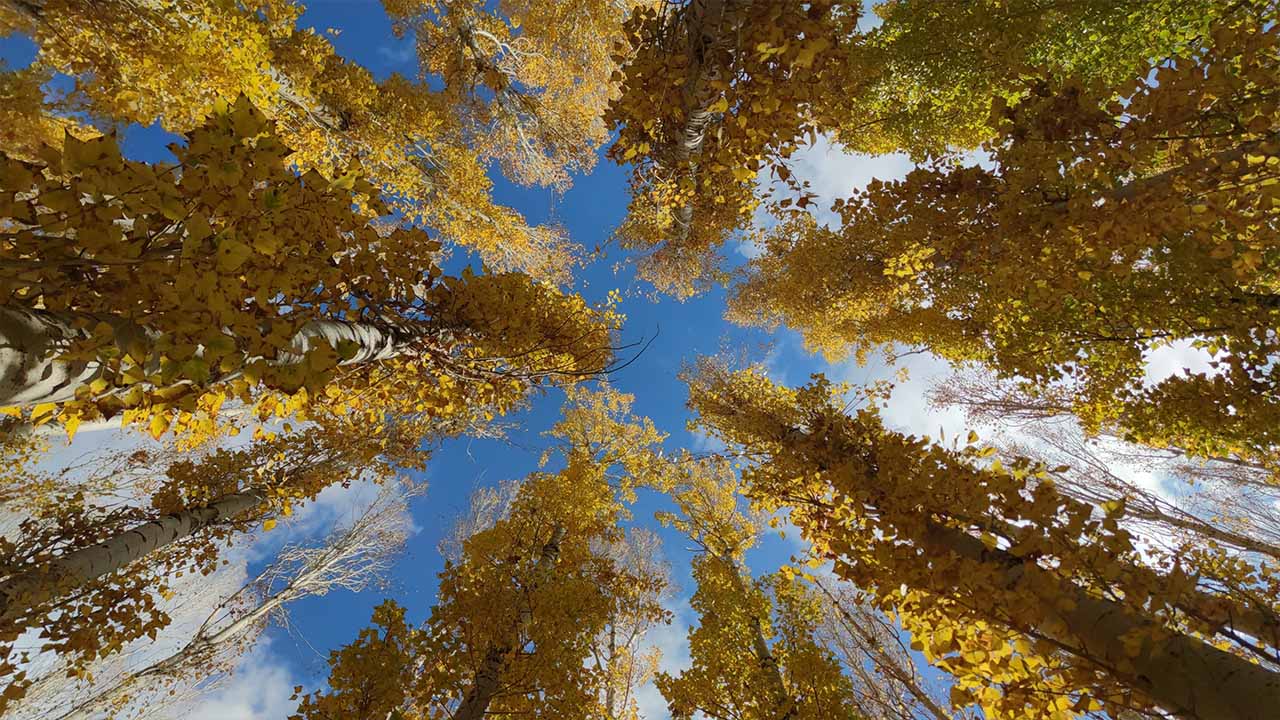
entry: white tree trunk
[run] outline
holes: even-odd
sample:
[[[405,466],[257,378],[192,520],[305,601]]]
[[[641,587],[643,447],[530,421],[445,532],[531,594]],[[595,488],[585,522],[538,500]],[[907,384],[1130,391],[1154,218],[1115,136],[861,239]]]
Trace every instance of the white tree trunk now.
[[[15,406],[22,407],[73,400],[78,389],[86,387],[99,375],[98,363],[66,360],[59,358],[72,341],[85,337],[85,332],[75,329],[74,315],[0,307],[0,407]],[[301,362],[308,346],[322,342],[334,347],[345,340],[355,343],[359,351],[341,364],[355,364],[386,359],[399,354],[406,344],[406,338],[366,323],[331,320],[316,320],[308,323],[293,337],[291,352],[282,353],[272,363],[283,365]],[[116,332],[145,337],[145,331],[137,326],[122,324]]]
[[[87,385],[97,375],[98,367],[93,363],[60,361],[56,359],[72,341],[83,338],[83,334],[49,313],[0,306],[0,406],[24,406],[74,399],[75,388]]]
[[[688,74],[682,89],[682,104],[687,114],[677,142],[669,150],[672,164],[696,177],[699,165],[698,158],[705,140],[707,130],[718,115],[709,110],[722,93],[712,84],[721,77],[723,69],[710,56],[736,34],[736,27],[726,23],[737,9],[730,5],[748,6],[750,1],[735,3],[731,0],[696,0],[687,7],[685,19],[687,44],[686,49]],[[687,239],[692,229],[693,217],[693,205],[691,199],[675,211],[674,240],[678,243]]]
[[[504,645],[492,645],[487,649],[473,684],[450,720],[483,720],[489,705],[499,691],[508,656],[515,650],[515,645],[522,631],[529,621],[528,613],[524,611],[511,631],[511,639]],[[535,567],[536,578],[530,589],[535,589],[552,570],[560,555],[560,546],[566,532],[565,527],[557,525],[553,531],[552,536],[542,549]]]
[[[1273,720],[1280,705],[1280,675],[1202,641],[1177,632],[1166,631],[1145,618],[1134,615],[1117,603],[1093,596],[1072,582],[1053,577],[1027,581],[1032,576],[1048,574],[1044,569],[999,550],[990,550],[979,540],[953,528],[930,522],[925,544],[932,552],[949,552],[970,560],[1007,567],[1005,589],[1017,588],[1039,595],[1046,612],[1055,615],[1066,632],[1040,627],[1035,629],[1085,658],[1092,658],[1112,669],[1133,686],[1145,692],[1163,708],[1176,716],[1204,720]],[[1130,654],[1123,639],[1137,634],[1147,638],[1135,656]],[[1037,588],[1054,588],[1051,593],[1037,592]],[[1132,667],[1132,673],[1123,673],[1117,668]],[[1064,598],[1072,606],[1068,609],[1061,608]]]
[[[269,618],[288,604],[303,597],[323,595],[339,587],[358,592],[387,572],[392,557],[408,536],[409,518],[406,499],[421,494],[426,486],[417,486],[406,491],[396,486],[385,486],[371,505],[353,522],[328,534],[321,545],[313,548],[286,546],[273,563],[214,608],[189,641],[174,652],[134,671],[122,673],[104,688],[93,684],[88,693],[80,692],[56,720],[91,720],[115,712],[123,690],[135,688],[155,694],[166,689],[163,684],[187,677],[199,684],[208,680],[209,664],[217,653],[260,628],[264,628]],[[274,588],[278,577],[288,577],[286,584],[262,596],[257,590]],[[245,607],[240,603],[244,597],[252,598],[253,606]],[[65,680],[59,673],[47,677]]]
[[[259,492],[249,491],[226,496],[207,506],[185,510],[145,523],[90,547],[70,552],[38,567],[0,581],[0,627],[19,619],[29,610],[109,573],[116,571],[156,550],[188,536],[207,526],[236,517],[260,505],[264,498]]]
[[[777,661],[765,638],[762,618],[754,613],[750,616],[752,648],[757,662],[770,686],[770,692],[773,696],[775,705],[770,717],[780,720],[788,720],[793,717],[797,709],[796,701],[789,690]],[[730,558],[715,556],[724,565],[738,592],[739,596],[745,599],[749,590],[742,577],[743,571],[739,564]]]

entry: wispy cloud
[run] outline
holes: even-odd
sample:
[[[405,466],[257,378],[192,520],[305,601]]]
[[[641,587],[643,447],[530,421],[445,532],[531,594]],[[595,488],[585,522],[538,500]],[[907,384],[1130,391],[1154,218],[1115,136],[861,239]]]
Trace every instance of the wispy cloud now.
[[[391,65],[399,67],[413,64],[416,59],[416,48],[414,42],[410,37],[397,42],[378,46],[376,51],[378,55]]]
[[[230,680],[219,690],[195,703],[194,707],[180,716],[187,720],[256,720],[289,717],[297,707],[297,700],[290,700],[294,687],[303,683],[301,679],[295,678],[287,667],[274,657],[270,639],[266,638],[259,642],[250,653],[241,660]]]

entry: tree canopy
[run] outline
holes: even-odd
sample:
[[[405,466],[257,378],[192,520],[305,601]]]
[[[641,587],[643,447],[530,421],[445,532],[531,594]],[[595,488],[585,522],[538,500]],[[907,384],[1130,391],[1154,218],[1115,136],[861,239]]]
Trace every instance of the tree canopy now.
[[[660,720],[1141,720],[1271,720],[1280,701],[1280,10],[1272,0],[390,0],[318,14],[295,0],[10,0],[0,3],[0,54],[31,45],[30,63],[0,66],[0,715],[85,720],[183,714],[262,655],[283,662],[291,608],[331,607],[320,669],[291,689],[290,720]],[[897,178],[820,178],[810,159],[828,147],[848,166],[889,156],[911,165]],[[911,355],[949,369],[926,397],[902,399]],[[910,400],[955,412],[960,434],[905,417]],[[636,338],[628,311],[677,326],[675,341]],[[707,308],[738,326],[709,357]],[[568,192],[590,208],[562,218]],[[380,38],[343,39],[375,24]]]

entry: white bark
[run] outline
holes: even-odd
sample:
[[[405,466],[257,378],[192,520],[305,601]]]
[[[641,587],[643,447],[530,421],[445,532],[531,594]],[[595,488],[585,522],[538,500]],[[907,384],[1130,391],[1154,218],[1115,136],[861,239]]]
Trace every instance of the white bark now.
[[[88,697],[81,697],[56,720],[91,720],[103,712],[110,713],[121,691],[134,687],[144,690],[164,690],[159,684],[188,677],[201,681],[212,670],[208,663],[221,650],[259,628],[263,628],[270,617],[282,612],[287,604],[303,597],[323,595],[338,587],[357,592],[379,579],[390,567],[392,557],[407,539],[409,520],[406,500],[425,491],[425,485],[408,486],[386,485],[371,505],[354,520],[334,531],[315,547],[289,546],[281,550],[274,563],[228,599],[219,604],[199,628],[191,640],[171,654],[135,671],[124,673],[106,688],[92,688]],[[252,598],[247,608],[242,600]]]
[[[1149,620],[1129,613],[1122,605],[1092,595],[1073,583],[1053,577],[1028,581],[1032,576],[1048,574],[1034,563],[1022,561],[1002,551],[989,549],[979,540],[953,528],[930,522],[925,544],[932,552],[949,552],[977,562],[998,564],[1007,568],[1005,586],[1040,595],[1046,612],[1055,615],[1066,632],[1045,627],[1034,628],[1085,658],[1095,659],[1153,698],[1161,707],[1177,716],[1205,720],[1271,720],[1280,706],[1280,675],[1193,637],[1159,628]],[[1143,643],[1136,656],[1130,653],[1124,639],[1137,636],[1153,638]],[[1051,593],[1038,592],[1038,588],[1054,588]],[[1132,666],[1130,673],[1118,669]]]
[[[188,536],[207,526],[236,517],[260,505],[264,498],[256,490],[228,495],[209,505],[164,516],[117,535],[90,547],[70,552],[31,570],[0,581],[0,626],[14,622],[32,608],[107,574],[116,571],[156,550]]]
[[[500,689],[503,674],[506,669],[508,659],[526,626],[532,619],[525,610],[510,631],[510,636],[505,644],[493,644],[488,647],[472,686],[450,720],[483,720],[489,705]],[[535,578],[530,586],[530,591],[536,590],[537,586],[551,573],[560,556],[560,547],[566,533],[564,526],[556,525],[551,537],[541,550],[535,569]]]
[[[672,164],[696,177],[699,167],[698,159],[709,127],[719,115],[709,110],[722,93],[712,84],[721,78],[723,70],[713,57],[735,34],[734,15],[750,4],[749,0],[736,3],[732,0],[696,0],[684,11],[688,75],[682,88],[681,102],[686,114],[685,122],[676,142],[668,149]],[[690,200],[675,211],[675,240],[677,244],[687,239],[692,229],[693,205]]]
[[[764,635],[763,619],[752,612],[750,619],[752,649],[757,662],[768,684],[775,703],[769,716],[781,720],[788,720],[794,716],[797,710],[797,703],[789,690],[781,669]],[[742,576],[747,571],[731,558],[716,556],[717,560],[725,565],[726,571],[734,584],[740,597],[745,598],[749,591]]]
[[[73,400],[78,390],[86,387],[99,375],[100,367],[96,362],[69,361],[60,357],[71,342],[85,337],[85,332],[75,329],[75,315],[0,307],[0,406],[26,407],[44,403],[57,403]],[[403,351],[407,338],[366,323],[331,320],[315,320],[306,324],[293,338],[291,351],[280,354],[272,363],[283,365],[301,362],[308,347],[318,343],[326,343],[335,348],[343,341],[350,341],[358,347],[356,355],[341,362],[345,365],[389,359]],[[145,331],[137,326],[122,323],[117,325],[117,334],[145,338]]]
[[[56,359],[70,343],[83,337],[82,333],[49,313],[0,306],[0,406],[25,406],[73,399],[75,388],[87,385],[97,375],[98,369],[94,363],[60,361]]]

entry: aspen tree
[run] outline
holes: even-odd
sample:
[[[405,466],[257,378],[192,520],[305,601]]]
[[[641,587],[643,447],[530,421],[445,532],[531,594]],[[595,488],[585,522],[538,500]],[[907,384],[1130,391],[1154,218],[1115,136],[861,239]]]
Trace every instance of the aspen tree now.
[[[577,10],[580,5],[505,3],[499,15],[471,0],[417,3],[389,0],[385,8],[402,29],[417,33],[423,77],[414,81],[397,74],[378,82],[369,70],[339,56],[324,33],[297,25],[305,6],[286,0],[228,4],[214,0],[27,0],[0,5],[0,30],[28,34],[40,48],[33,70],[57,72],[77,80],[73,93],[53,109],[59,117],[82,111],[112,121],[159,124],[181,134],[199,126],[216,102],[244,95],[279,125],[282,138],[295,152],[291,160],[299,169],[334,176],[358,159],[392,207],[406,219],[434,229],[447,243],[477,250],[493,269],[524,271],[563,282],[578,250],[557,228],[530,226],[518,212],[494,203],[485,164],[494,158],[518,180],[564,185],[570,172],[588,169],[596,147],[603,139],[598,108],[610,95],[608,50],[626,7],[604,2]],[[468,26],[497,39],[497,47],[463,31]],[[437,79],[446,85],[443,93],[430,87]],[[554,6],[558,16],[544,16]],[[492,94],[493,103],[477,99]]]
[[[357,591],[380,584],[406,538],[408,519],[406,501],[426,490],[424,485],[410,486],[399,482],[382,486],[369,506],[325,535],[319,542],[285,545],[267,566],[210,610],[191,635],[166,654],[142,653],[143,662],[135,661],[102,678],[94,667],[94,678],[77,681],[54,673],[37,680],[17,710],[28,710],[40,695],[48,702],[61,702],[61,707],[47,715],[58,720],[85,720],[124,708],[151,713],[170,699],[185,699],[205,693],[232,671],[230,665],[269,625],[287,617],[287,607],[296,600],[342,590]]]
[[[817,641],[815,607],[798,587],[795,575],[784,571],[758,579],[752,578],[743,555],[759,538],[760,518],[740,510],[740,489],[728,459],[715,457],[701,461],[686,457],[677,466],[673,495],[680,512],[658,516],[662,521],[686,533],[700,551],[693,563],[693,576],[698,585],[690,603],[699,614],[699,625],[688,634],[692,666],[678,675],[659,674],[657,684],[676,719],[698,716],[748,718],[755,720],[796,720],[851,716],[853,689],[832,652]]]
[[[992,118],[997,135],[985,145],[992,168],[940,162],[914,171],[901,181],[873,184],[836,204],[840,227],[823,228],[810,216],[794,215],[773,232],[731,300],[735,319],[769,325],[784,323],[804,333],[808,346],[836,358],[893,343],[928,350],[950,360],[982,362],[1003,378],[1018,378],[1035,390],[1069,398],[1070,409],[1091,433],[1111,428],[1127,440],[1189,453],[1266,464],[1275,456],[1276,438],[1276,293],[1275,196],[1280,165],[1275,96],[1279,38],[1272,3],[1240,3],[1238,11],[1212,27],[1185,56],[1140,70],[1123,83],[1110,85],[1036,79],[1014,100],[995,99]],[[1144,383],[1145,358],[1156,349],[1180,341],[1211,354],[1213,371],[1174,376],[1150,386]]]
[[[765,509],[787,508],[820,559],[833,561],[836,574],[872,595],[881,609],[896,612],[925,656],[957,677],[952,703],[980,705],[989,716],[1059,718],[1087,711],[1155,708],[1194,718],[1264,718],[1280,700],[1280,675],[1248,658],[1270,660],[1280,638],[1276,617],[1277,578],[1272,568],[1211,551],[1143,563],[1133,537],[1119,525],[1123,501],[1093,507],[1058,492],[1049,469],[1026,461],[978,465],[991,452],[972,446],[958,452],[885,430],[872,407],[847,415],[844,395],[821,378],[799,390],[780,389],[755,371],[730,372],[706,364],[691,386],[691,403],[708,429],[742,450],[755,462],[743,473],[747,493]]]
[[[218,566],[229,542],[258,527],[267,532],[328,487],[360,481],[388,482],[402,470],[421,468],[428,453],[420,434],[371,434],[340,425],[329,427],[317,424],[302,432],[280,435],[268,433],[245,449],[212,451],[201,457],[177,458],[163,469],[162,482],[139,504],[103,502],[74,487],[56,492],[22,523],[17,534],[0,542],[3,569],[0,581],[0,676],[7,680],[5,700],[19,698],[31,679],[19,665],[13,646],[27,628],[35,631],[44,651],[56,653],[70,675],[81,677],[95,660],[121,651],[127,643],[146,637],[153,639],[171,620],[162,603],[176,576],[194,574],[210,575]]]
[[[485,522],[466,522],[466,527],[478,530],[461,544],[458,561],[446,561],[435,606],[423,627],[405,630],[402,609],[385,604],[374,618],[385,630],[367,629],[355,643],[331,654],[329,690],[303,695],[296,717],[308,720],[352,715],[479,720],[487,714],[521,714],[551,718],[598,718],[607,707],[608,687],[617,688],[617,669],[588,662],[600,637],[624,613],[648,624],[666,617],[658,601],[665,582],[664,574],[642,564],[620,562],[612,548],[626,539],[621,523],[637,485],[661,482],[656,476],[632,476],[630,469],[655,467],[658,437],[648,421],[630,416],[630,397],[608,390],[575,394],[560,423],[552,430],[562,470],[529,474],[512,493],[484,494],[479,503]],[[509,508],[493,512],[504,504],[491,501],[510,496]],[[614,704],[615,714],[627,709]]]
[[[291,171],[274,126],[243,97],[189,134],[175,167],[124,161],[110,136],[82,142],[68,134],[62,151],[46,148],[43,163],[2,160],[7,224],[0,232],[0,301],[0,402],[36,423],[59,419],[72,434],[80,421],[118,415],[158,436],[173,426],[210,432],[219,407],[229,398],[251,405],[259,418],[297,414],[322,404],[353,421],[363,419],[376,427],[387,410],[444,417],[470,405],[503,412],[534,382],[582,377],[603,369],[611,352],[608,336],[619,317],[519,274],[443,276],[433,260],[439,245],[419,230],[378,231],[370,217],[352,211],[352,204],[388,211],[356,167],[332,180],[312,171],[299,177]]]
[[[728,278],[720,249],[728,241],[756,241],[752,215],[764,204],[774,214],[807,213],[816,196],[796,174],[793,154],[823,134],[839,147],[870,153],[905,152],[920,160],[978,146],[996,132],[989,111],[992,99],[1011,100],[1025,95],[1024,77],[1039,72],[1056,81],[1071,77],[1102,83],[1122,82],[1140,65],[1191,56],[1211,24],[1249,14],[1248,3],[1090,0],[1053,4],[1038,0],[951,2],[896,0],[868,4],[883,22],[871,29],[865,23],[863,3],[832,0],[805,3],[740,0],[691,0],[635,13],[628,25],[629,56],[623,67],[622,93],[608,116],[619,132],[610,157],[634,168],[631,209],[618,235],[625,245],[644,251],[639,273],[662,291],[685,297]]]

